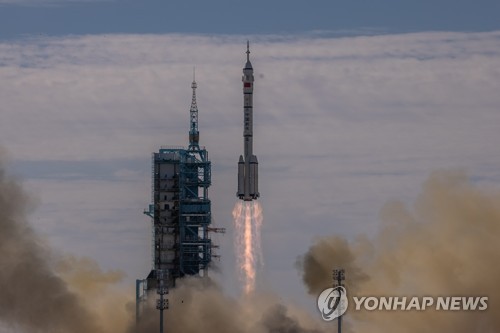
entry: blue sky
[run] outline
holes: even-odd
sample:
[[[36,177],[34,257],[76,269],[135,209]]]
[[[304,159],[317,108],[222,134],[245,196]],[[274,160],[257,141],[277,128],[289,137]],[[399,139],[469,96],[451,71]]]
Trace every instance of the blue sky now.
[[[373,235],[378,228],[380,208],[394,198],[410,205],[421,189],[421,184],[434,169],[464,169],[477,184],[500,185],[498,143],[500,139],[500,1],[252,1],[88,1],[0,0],[0,146],[7,151],[11,171],[24,180],[25,188],[38,200],[38,208],[29,216],[36,228],[60,251],[96,259],[103,269],[122,269],[127,275],[126,282],[133,289],[134,279],[144,277],[150,269],[150,222],[141,212],[150,203],[150,154],[162,145],[187,145],[192,67],[197,66],[201,143],[207,146],[213,163],[213,185],[211,192],[215,225],[228,229],[228,233],[215,239],[221,246],[220,273],[214,273],[229,294],[237,295],[231,212],[235,202],[236,164],[242,149],[242,106],[241,75],[247,38],[251,39],[252,61],[256,73],[255,92],[255,152],[259,158],[261,201],[264,209],[263,248],[265,265],[261,283],[282,297],[313,309],[315,300],[307,296],[294,263],[318,236],[337,234],[352,240],[360,235]]]
[[[233,34],[294,34],[315,31],[337,32],[341,34],[349,34],[369,31],[390,33],[399,32],[434,31],[486,31],[499,29],[500,2],[494,0],[480,0],[476,1],[458,0],[416,1],[387,0],[379,1],[346,0],[280,1],[263,1],[220,0],[212,1],[180,0],[165,1],[159,0],[111,0],[107,1],[91,0],[0,0],[0,38],[16,38],[26,34],[31,35],[41,34],[56,35],[79,34],[124,33],[180,33]]]

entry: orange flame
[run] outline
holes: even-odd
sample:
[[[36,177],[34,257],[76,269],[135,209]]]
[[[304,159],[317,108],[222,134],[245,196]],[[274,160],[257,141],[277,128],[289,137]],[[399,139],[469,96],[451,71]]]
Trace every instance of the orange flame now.
[[[240,269],[240,277],[245,294],[251,294],[255,288],[257,265],[262,263],[262,256],[260,236],[260,232],[263,219],[262,210],[260,206],[257,202],[237,202],[233,211],[233,215],[236,233],[235,242],[236,253],[238,265]]]

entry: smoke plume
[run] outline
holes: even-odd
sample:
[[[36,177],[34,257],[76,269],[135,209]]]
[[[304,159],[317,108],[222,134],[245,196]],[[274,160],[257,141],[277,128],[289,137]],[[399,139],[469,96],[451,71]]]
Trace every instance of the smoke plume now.
[[[27,215],[34,205],[17,180],[8,176],[0,160],[0,321],[5,328],[18,332],[36,333],[40,332],[63,333],[102,333],[123,331],[128,323],[125,305],[128,300],[121,292],[109,289],[109,285],[121,280],[121,273],[115,272],[103,273],[92,260],[64,257],[51,251],[45,240],[37,234],[27,221]],[[111,300],[119,304],[108,304]]]
[[[38,235],[26,219],[34,205],[23,189],[19,181],[7,175],[0,160],[0,330],[28,333],[121,333],[150,333],[158,331],[158,312],[155,308],[156,293],[150,295],[149,304],[137,328],[135,322],[132,290],[122,291],[115,286],[124,276],[120,271],[103,272],[92,259],[61,255],[54,252],[43,238]],[[210,280],[193,278],[180,280],[178,287],[169,293],[170,309],[164,313],[167,332],[178,333],[184,332],[301,333],[314,333],[319,331],[313,320],[299,311],[281,305],[277,298],[270,296],[253,296],[238,300],[228,297]]]
[[[489,296],[488,310],[481,312],[452,311],[396,312],[360,312],[348,311],[348,318],[356,331],[379,332],[500,332],[500,319],[498,312],[500,293],[498,286],[500,279],[500,195],[498,190],[483,188],[473,185],[462,172],[434,172],[423,186],[422,191],[411,210],[400,202],[389,202],[381,211],[382,224],[376,237],[371,241],[363,237],[351,242],[334,236],[318,240],[299,261],[304,282],[312,295],[317,296],[322,289],[332,286],[332,268],[343,267],[346,271],[346,285],[351,295],[366,296]]]
[[[325,332],[324,327],[301,311],[281,304],[277,297],[270,295],[255,294],[237,300],[224,295],[217,285],[208,280],[197,278],[184,278],[168,295],[170,307],[164,314],[166,331],[176,333],[210,332],[229,333],[316,333]],[[142,317],[137,331],[147,333],[158,331],[159,324],[159,313],[155,308],[156,294],[151,294],[148,307]],[[134,329],[132,328],[128,333],[135,333]]]
[[[372,240],[362,236],[353,241],[334,236],[318,240],[298,262],[308,291],[315,298],[323,288],[331,287],[331,270],[339,266],[346,270],[346,283],[350,296],[399,296],[489,296],[488,310],[481,312],[439,312],[431,310],[417,312],[347,311],[345,332],[500,332],[500,317],[496,316],[500,297],[500,290],[497,286],[500,276],[500,191],[476,187],[461,172],[439,172],[431,175],[424,185],[422,192],[411,209],[400,202],[389,202],[381,211],[382,224],[378,233]],[[122,278],[122,273],[115,271],[104,272],[90,259],[65,256],[53,252],[44,239],[37,234],[26,219],[34,204],[17,180],[8,176],[0,162],[0,326],[10,331],[29,333],[113,333],[118,332],[135,333],[134,312],[130,300],[132,292],[119,290],[116,285]],[[169,294],[170,308],[164,313],[167,332],[178,333],[204,332],[259,333],[319,333],[333,330],[331,323],[324,323],[268,294],[255,294],[239,299],[228,298],[211,280],[192,278],[179,281],[178,286]],[[151,294],[137,332],[151,333],[158,331],[158,312],[155,307],[156,294]]]

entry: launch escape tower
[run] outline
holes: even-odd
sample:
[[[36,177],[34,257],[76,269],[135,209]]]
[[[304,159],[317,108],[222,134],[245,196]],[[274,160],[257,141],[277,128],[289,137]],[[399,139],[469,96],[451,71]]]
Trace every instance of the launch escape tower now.
[[[211,204],[208,194],[208,189],[211,184],[211,165],[206,148],[199,145],[198,112],[196,97],[197,84],[193,76],[192,89],[192,101],[190,111],[189,145],[187,149],[183,147],[163,147],[157,152],[153,153],[152,166],[152,198],[153,202],[144,213],[152,218],[152,269],[145,280],[137,280],[136,291],[137,317],[141,316],[141,304],[146,298],[149,291],[167,289],[175,287],[176,280],[187,275],[193,275],[206,276],[208,267],[212,257],[216,257],[212,252],[213,245],[208,232],[224,232],[224,228],[210,228],[211,220]]]

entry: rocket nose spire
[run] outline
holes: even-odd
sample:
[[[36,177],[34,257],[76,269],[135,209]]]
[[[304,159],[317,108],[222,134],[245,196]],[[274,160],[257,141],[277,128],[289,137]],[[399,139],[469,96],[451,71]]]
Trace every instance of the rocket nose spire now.
[[[247,39],[247,52],[246,50],[247,57],[247,61],[245,67],[245,69],[252,69],[252,64],[251,66],[250,57],[249,42]]]

